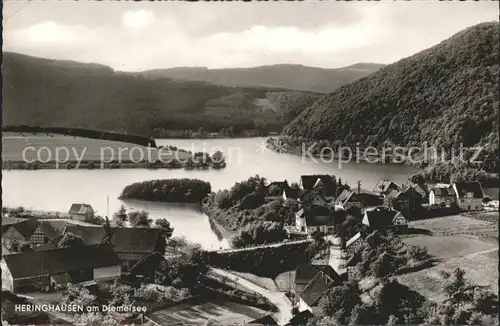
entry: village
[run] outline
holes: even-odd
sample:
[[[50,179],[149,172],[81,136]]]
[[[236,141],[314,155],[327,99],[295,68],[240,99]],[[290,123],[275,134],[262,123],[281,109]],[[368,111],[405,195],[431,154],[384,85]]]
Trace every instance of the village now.
[[[267,187],[278,187],[282,192],[281,199],[284,204],[290,200],[296,203],[293,213],[283,225],[289,238],[280,243],[269,243],[237,249],[217,250],[204,254],[212,257],[217,256],[213,261],[229,255],[264,250],[278,250],[283,247],[298,248],[305,244],[322,243],[322,248],[304,264],[300,264],[287,274],[279,288],[271,289],[261,284],[259,278],[252,278],[238,272],[224,269],[208,260],[204,277],[220,282],[212,284],[212,289],[224,285],[245,292],[254,293],[261,298],[261,308],[275,306],[279,311],[257,319],[254,324],[298,325],[318,313],[318,303],[329,289],[355,277],[355,267],[362,259],[356,249],[375,238],[394,233],[400,247],[413,242],[431,249],[435,236],[451,237],[462,236],[465,241],[485,241],[493,244],[485,251],[493,252],[498,250],[497,226],[487,220],[497,218],[498,202],[484,195],[480,182],[456,182],[452,184],[437,184],[432,187],[414,184],[399,185],[389,180],[380,180],[373,190],[362,189],[360,180],[355,188],[338,189],[334,175],[302,175],[298,186],[290,186],[287,181],[270,183]],[[157,227],[118,227],[110,224],[108,218],[102,226],[91,223],[95,213],[90,204],[73,204],[67,213],[50,218],[38,216],[23,217],[23,212],[2,214],[2,290],[33,302],[46,302],[48,293],[52,300],[75,285],[96,295],[105,289],[122,284],[138,289],[153,288],[152,292],[161,292],[160,287],[155,287],[158,278],[165,278],[164,263],[201,249],[175,244]],[[192,296],[186,295],[180,299],[157,305],[147,313],[112,313],[112,317],[121,323],[143,323],[162,324],[160,320],[155,321],[154,311],[190,300]],[[238,322],[253,324],[247,317]],[[404,274],[401,280],[408,281],[410,274]]]

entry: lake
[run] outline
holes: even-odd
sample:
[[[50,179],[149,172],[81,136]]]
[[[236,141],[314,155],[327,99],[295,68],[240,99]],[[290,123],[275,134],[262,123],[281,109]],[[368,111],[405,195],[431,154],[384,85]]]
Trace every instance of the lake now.
[[[131,210],[147,210],[152,218],[165,217],[173,224],[175,236],[183,236],[192,241],[199,243],[206,249],[228,247],[228,240],[219,239],[211,229],[208,218],[195,206],[118,200],[118,197],[125,186],[134,182],[162,178],[195,178],[210,182],[213,190],[230,188],[235,182],[244,180],[257,174],[266,178],[270,181],[280,181],[285,179],[290,182],[298,182],[301,174],[333,174],[355,188],[359,179],[362,188],[371,190],[380,179],[389,179],[399,184],[404,184],[409,176],[420,170],[414,167],[392,164],[372,164],[364,162],[343,163],[340,167],[338,162],[316,162],[309,158],[276,153],[265,149],[266,137],[261,138],[227,139],[193,140],[189,139],[157,139],[157,145],[171,145],[197,151],[213,152],[220,149],[226,157],[227,168],[219,170],[185,170],[181,169],[165,170],[127,169],[97,170],[3,170],[2,186],[3,205],[11,207],[22,206],[27,209],[34,209],[54,211],[67,211],[72,203],[88,203],[101,215],[105,216],[107,212],[107,196],[109,196],[109,209],[110,215],[122,205]]]

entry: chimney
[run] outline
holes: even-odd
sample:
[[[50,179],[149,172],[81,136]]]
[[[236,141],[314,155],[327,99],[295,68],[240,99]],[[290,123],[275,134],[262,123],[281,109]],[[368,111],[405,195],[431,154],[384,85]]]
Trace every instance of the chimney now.
[[[357,193],[360,194],[361,190],[361,181],[358,181]]]

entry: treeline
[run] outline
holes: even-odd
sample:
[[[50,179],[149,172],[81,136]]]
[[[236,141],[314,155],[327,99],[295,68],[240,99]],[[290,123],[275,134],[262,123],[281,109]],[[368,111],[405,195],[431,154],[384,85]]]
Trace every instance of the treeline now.
[[[114,132],[78,128],[62,127],[44,127],[42,126],[11,125],[7,126],[2,126],[2,131],[5,132],[32,133],[58,134],[86,138],[108,140],[137,144],[143,146],[156,148],[156,144],[154,139],[149,138],[136,135],[126,134],[122,134]]]
[[[483,162],[478,166],[488,172],[498,171],[499,143],[498,132],[499,101],[498,97],[499,87],[499,22],[478,24],[461,32],[433,47],[385,67],[370,75],[338,89],[329,95],[315,102],[305,110],[284,129],[284,134],[305,139],[339,141],[350,144],[359,142],[363,146],[383,147],[385,142],[405,147],[421,146],[425,143],[438,149],[450,152],[462,144],[464,148],[480,146],[483,148]]]
[[[137,182],[127,186],[123,189],[119,199],[133,199],[160,202],[195,203],[201,203],[204,198],[211,192],[211,186],[209,182],[201,181],[203,180],[183,178],[183,179],[162,179]]]
[[[268,93],[287,91],[280,88],[248,87],[228,87],[199,82],[174,80],[167,78],[150,79],[136,75],[116,73],[107,69],[90,69],[88,65],[75,63],[70,69],[62,69],[56,60],[47,60],[11,53],[3,53],[3,76],[6,86],[3,93],[3,120],[5,124],[14,125],[60,126],[101,130],[110,130],[122,133],[145,135],[152,137],[171,137],[171,130],[197,130],[201,126],[209,132],[221,132],[232,127],[231,135],[236,136],[243,135],[244,131],[255,130],[262,134],[281,131],[286,122],[282,119],[286,112],[269,104]],[[284,98],[280,103],[286,109],[287,105]],[[310,93],[304,92],[302,96],[307,98]],[[294,112],[300,111],[300,107],[295,106]]]
[[[251,273],[260,276],[274,278],[283,272],[293,270],[298,266],[302,264],[308,264],[311,258],[317,253],[318,247],[312,246],[308,242],[290,245],[286,245],[279,247],[242,251],[224,254],[219,254],[215,252],[204,252],[204,258],[209,265],[220,268],[242,272]]]

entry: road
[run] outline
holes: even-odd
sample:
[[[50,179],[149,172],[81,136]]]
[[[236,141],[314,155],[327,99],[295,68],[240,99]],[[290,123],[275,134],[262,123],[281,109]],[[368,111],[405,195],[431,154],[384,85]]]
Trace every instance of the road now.
[[[293,317],[292,312],[293,307],[291,302],[285,294],[286,293],[273,291],[264,288],[250,281],[241,278],[235,275],[228,271],[216,268],[209,268],[212,272],[222,277],[224,277],[245,287],[251,290],[260,294],[265,297],[273,304],[279,309],[277,324],[284,325]]]
[[[244,251],[261,249],[266,248],[273,248],[290,245],[298,244],[303,243],[312,242],[315,240],[313,239],[304,239],[306,240],[289,241],[270,244],[261,245],[243,248],[235,249],[230,249],[216,250],[217,253],[227,253]]]

